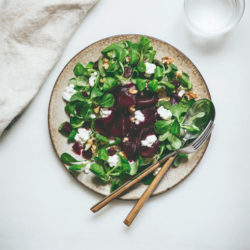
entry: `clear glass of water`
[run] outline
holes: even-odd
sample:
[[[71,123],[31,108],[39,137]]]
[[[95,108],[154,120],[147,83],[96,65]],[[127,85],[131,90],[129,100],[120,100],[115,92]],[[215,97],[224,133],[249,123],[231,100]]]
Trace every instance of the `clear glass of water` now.
[[[245,6],[245,0],[184,0],[184,9],[188,26],[192,29],[191,30],[200,35],[207,36],[214,36],[223,34],[231,30],[240,20],[244,12]]]

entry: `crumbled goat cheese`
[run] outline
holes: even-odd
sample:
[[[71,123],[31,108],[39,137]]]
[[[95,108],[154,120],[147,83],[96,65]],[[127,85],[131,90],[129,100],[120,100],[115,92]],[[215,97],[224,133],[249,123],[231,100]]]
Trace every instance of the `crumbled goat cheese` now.
[[[172,116],[172,115],[171,111],[166,109],[162,106],[160,106],[157,110],[157,112],[160,116],[162,119],[167,120],[171,118]]]
[[[85,174],[89,174],[90,172],[91,162],[86,163],[88,164],[83,168],[83,170]]]
[[[111,139],[109,140],[109,144],[111,144],[115,143],[115,140]]]
[[[146,137],[144,141],[143,139],[141,142],[141,145],[147,147],[151,147],[157,140],[157,139],[156,135],[150,135]]]
[[[154,170],[153,175],[155,176],[160,172],[161,168],[159,166],[158,168]]]
[[[145,116],[144,115],[140,110],[136,110],[134,114],[135,115],[134,118],[135,124],[137,124],[137,125],[145,120]]]
[[[145,72],[146,74],[150,74],[150,75],[155,73],[156,65],[148,62],[145,63],[146,67],[146,71]]]
[[[112,167],[116,166],[118,164],[119,160],[119,156],[115,154],[116,155],[110,156],[109,155],[108,162],[109,166]]]
[[[95,119],[96,117],[96,115],[95,114],[91,114],[90,117],[91,119]]]
[[[97,72],[96,71],[92,73],[89,79],[89,84],[92,88],[95,84],[95,81],[97,77]]]
[[[180,90],[178,93],[178,96],[181,97],[185,94],[185,91],[184,90]]]
[[[104,118],[105,118],[111,115],[112,112],[113,111],[106,108],[101,108],[100,113],[101,117]]]
[[[80,128],[79,127],[78,132],[75,137],[75,141],[76,141],[83,145],[87,142],[90,137],[91,131],[90,129]]]
[[[73,95],[77,92],[74,88],[74,86],[75,85],[72,84],[68,85],[65,89],[65,90],[63,94],[63,99],[67,101],[71,101],[70,100],[72,96]]]

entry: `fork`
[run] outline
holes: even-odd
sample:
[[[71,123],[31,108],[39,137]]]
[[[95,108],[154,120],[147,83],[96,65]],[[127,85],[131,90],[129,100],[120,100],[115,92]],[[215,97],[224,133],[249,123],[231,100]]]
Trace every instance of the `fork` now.
[[[148,199],[159,183],[166,172],[169,168],[176,157],[178,153],[182,153],[187,154],[192,153],[196,151],[202,147],[205,142],[206,142],[210,135],[214,126],[214,122],[211,120],[206,127],[202,133],[191,143],[185,147],[178,150],[172,153],[170,158],[168,160],[163,166],[152,182],[144,192],[141,197],[137,202],[128,215],[124,221],[124,225],[130,226],[136,216],[137,215],[144,204]],[[185,143],[186,142],[186,138],[184,142]]]
[[[193,147],[193,150],[196,150],[203,145],[200,145],[201,140],[197,140],[202,136],[203,138],[203,136],[207,139],[209,136],[211,132],[213,124],[209,122],[207,126],[203,132],[201,134],[192,144],[194,144],[194,147],[190,146],[189,145],[184,148],[181,149],[177,152],[173,152],[167,155],[157,162],[152,165],[151,165],[135,176],[130,180],[126,182],[110,194],[105,197],[100,201],[90,208],[92,212],[96,212],[98,211],[105,206],[114,199],[119,196],[141,180],[156,169],[164,162],[168,159],[167,163],[169,163],[169,167],[174,159],[170,158],[172,156],[179,152],[187,153],[191,153]]]

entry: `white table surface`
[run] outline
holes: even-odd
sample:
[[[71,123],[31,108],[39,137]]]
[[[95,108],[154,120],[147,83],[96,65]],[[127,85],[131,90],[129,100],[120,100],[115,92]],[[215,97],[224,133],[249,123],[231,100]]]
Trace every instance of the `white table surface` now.
[[[249,75],[250,69],[250,6],[248,0],[243,18],[238,26],[222,41],[215,43],[197,44],[187,31],[184,24],[182,1],[161,0],[141,1],[129,0],[123,1],[101,0],[90,12],[68,45],[59,61],[35,99],[12,128],[0,138],[0,164],[1,168],[0,181],[0,250],[81,249],[159,249],[185,249],[250,249],[250,149],[249,145],[250,135],[250,107],[249,103],[250,85]],[[47,110],[51,91],[58,75],[66,63],[80,50],[91,43],[104,37],[122,33],[136,33],[152,35],[173,44],[187,55],[198,67],[208,84],[217,112],[216,125],[208,150],[196,170],[182,183],[172,190],[149,200],[129,229],[121,222],[135,203],[131,201],[115,201],[96,215],[88,209],[102,197],[77,183],[65,170],[54,152],[50,140],[47,124]]]

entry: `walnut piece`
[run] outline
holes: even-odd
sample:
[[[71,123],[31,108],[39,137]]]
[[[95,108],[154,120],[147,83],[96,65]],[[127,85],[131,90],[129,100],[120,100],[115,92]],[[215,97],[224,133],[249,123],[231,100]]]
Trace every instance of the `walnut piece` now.
[[[174,63],[174,59],[170,57],[163,57],[162,59],[162,63],[167,65],[171,65],[169,64]]]
[[[185,96],[186,96],[188,100],[193,99],[194,99],[198,96],[197,95],[195,92],[191,91],[187,91],[185,94]]]

